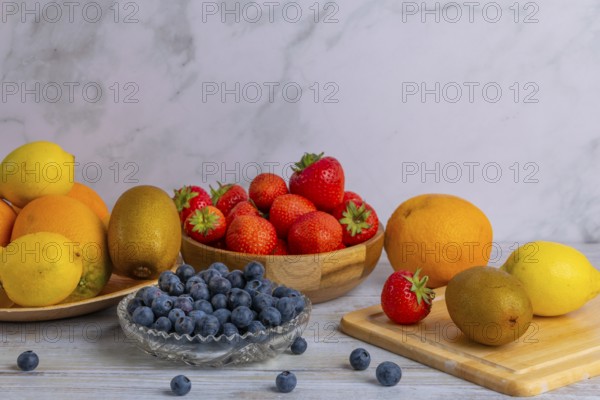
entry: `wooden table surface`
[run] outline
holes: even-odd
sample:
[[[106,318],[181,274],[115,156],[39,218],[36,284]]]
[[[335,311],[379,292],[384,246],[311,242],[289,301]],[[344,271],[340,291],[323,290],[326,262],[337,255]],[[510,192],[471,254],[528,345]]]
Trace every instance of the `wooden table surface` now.
[[[270,398],[385,399],[409,398],[430,399],[449,398],[487,399],[510,398],[344,335],[338,329],[341,316],[350,311],[377,304],[382,284],[392,271],[384,253],[379,264],[369,278],[360,286],[341,298],[315,306],[304,336],[308,342],[308,350],[302,355],[298,356],[287,353],[263,363],[223,369],[204,369],[158,360],[140,351],[125,338],[118,323],[115,307],[82,317],[39,323],[0,323],[0,396],[4,399],[94,399],[164,398],[171,395],[169,384],[172,377],[183,373],[192,380],[192,389],[187,398],[236,398],[263,399]],[[567,399],[598,398],[600,391],[600,377],[596,377],[535,397],[541,399]],[[395,387],[381,387],[375,379],[375,367],[386,359],[401,365],[403,373],[402,381]],[[349,353],[356,347],[365,347],[371,354],[372,362],[367,371],[353,371],[348,364]],[[291,370],[297,375],[298,383],[293,393],[281,394],[275,391],[275,375],[284,370]],[[16,358],[24,350],[33,350],[40,356],[40,364],[35,371],[25,373],[16,369]],[[596,266],[600,266],[600,244],[574,245],[584,252]]]

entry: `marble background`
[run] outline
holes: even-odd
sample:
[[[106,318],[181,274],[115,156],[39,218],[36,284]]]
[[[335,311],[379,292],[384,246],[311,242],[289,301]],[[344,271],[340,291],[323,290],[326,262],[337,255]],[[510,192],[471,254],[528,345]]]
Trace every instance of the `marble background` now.
[[[527,2],[479,2],[473,7],[460,3],[410,2],[387,0],[346,0],[342,2],[153,1],[17,2],[1,0],[0,5],[0,157],[29,140],[53,140],[78,157],[78,179],[97,189],[111,206],[125,189],[137,184],[153,184],[170,191],[183,184],[214,184],[218,179],[247,185],[256,172],[271,170],[288,175],[288,166],[305,152],[325,152],[338,158],[345,167],[348,189],[359,192],[375,207],[384,223],[399,203],[422,192],[452,193],[468,199],[485,211],[494,226],[496,240],[517,241],[544,239],[573,242],[600,240],[600,73],[600,5],[595,0]]]

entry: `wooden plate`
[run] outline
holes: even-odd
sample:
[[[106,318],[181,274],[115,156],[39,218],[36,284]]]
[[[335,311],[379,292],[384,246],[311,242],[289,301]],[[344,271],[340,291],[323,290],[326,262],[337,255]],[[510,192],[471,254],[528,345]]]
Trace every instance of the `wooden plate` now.
[[[7,322],[24,322],[53,320],[84,315],[90,313],[104,309],[117,304],[120,300],[128,294],[137,290],[147,285],[155,284],[158,280],[136,280],[113,274],[105,287],[99,295],[93,298],[77,302],[43,307],[35,307],[27,308],[18,306],[11,302],[6,295],[4,291],[0,289],[0,321]]]

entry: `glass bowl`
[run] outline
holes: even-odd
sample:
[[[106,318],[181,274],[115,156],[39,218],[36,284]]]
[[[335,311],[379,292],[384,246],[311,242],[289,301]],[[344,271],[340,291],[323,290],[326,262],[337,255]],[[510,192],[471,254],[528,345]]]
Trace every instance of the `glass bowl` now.
[[[277,327],[273,327],[259,333],[246,333],[242,335],[238,334],[231,336],[206,336],[171,333],[156,330],[139,325],[133,322],[127,310],[127,305],[135,297],[135,293],[131,293],[120,301],[117,308],[117,312],[120,324],[127,337],[131,339],[138,348],[149,354],[159,358],[204,367],[218,367],[262,361],[275,356],[286,350],[303,331],[308,323],[312,307],[310,300],[303,295],[306,304],[304,310],[292,320]]]

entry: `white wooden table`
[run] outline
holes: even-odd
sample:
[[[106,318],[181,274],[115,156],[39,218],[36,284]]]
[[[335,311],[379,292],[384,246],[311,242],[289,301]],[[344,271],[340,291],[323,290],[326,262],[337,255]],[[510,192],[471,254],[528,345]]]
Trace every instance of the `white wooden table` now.
[[[209,370],[158,360],[138,350],[122,335],[114,307],[106,310],[78,318],[40,323],[0,323],[0,395],[2,399],[94,399],[164,398],[171,395],[169,384],[172,377],[183,373],[192,380],[192,390],[186,398],[239,398],[262,399],[268,398],[387,399],[408,398],[413,399],[510,398],[344,335],[338,329],[341,316],[348,312],[378,303],[380,290],[386,278],[392,271],[384,253],[380,263],[369,278],[362,285],[343,297],[314,307],[310,322],[304,336],[310,344],[305,354],[298,356],[287,353],[263,363],[219,370]],[[600,394],[600,376],[535,397],[542,399],[598,398]],[[403,375],[401,382],[395,387],[381,387],[375,379],[375,368],[381,361],[394,361],[402,367]],[[372,363],[368,370],[358,372],[351,369],[348,362],[349,353],[356,347],[365,347],[371,353]],[[277,374],[286,369],[292,370],[298,378],[297,387],[291,394],[280,394],[275,389],[274,381]],[[40,364],[34,372],[24,373],[16,369],[16,358],[23,351],[32,349],[40,356]],[[600,265],[600,245],[577,245],[596,266]]]

